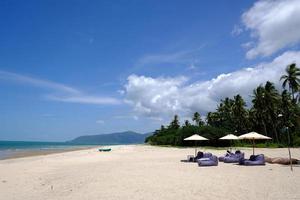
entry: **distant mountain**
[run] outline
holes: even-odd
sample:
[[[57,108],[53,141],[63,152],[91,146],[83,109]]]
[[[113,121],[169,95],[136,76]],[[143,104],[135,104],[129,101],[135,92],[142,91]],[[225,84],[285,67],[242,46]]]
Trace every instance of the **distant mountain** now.
[[[68,143],[77,144],[97,144],[101,145],[110,144],[135,144],[144,143],[146,137],[154,133],[150,133],[142,134],[131,131],[125,131],[127,132],[122,132],[107,134],[91,135],[81,136],[74,139],[70,141],[68,141]]]

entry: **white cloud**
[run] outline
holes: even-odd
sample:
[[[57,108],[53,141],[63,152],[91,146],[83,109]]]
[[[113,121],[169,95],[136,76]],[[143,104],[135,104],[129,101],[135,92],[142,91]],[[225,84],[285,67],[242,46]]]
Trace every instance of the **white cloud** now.
[[[243,31],[243,30],[240,26],[236,25],[235,25],[231,33],[232,36],[236,36],[240,35]]]
[[[201,45],[200,47],[192,49],[179,51],[175,52],[156,54],[148,54],[143,56],[136,62],[136,66],[140,67],[149,65],[162,64],[187,64],[194,63],[198,61],[200,50],[206,45]]]
[[[188,52],[184,51],[180,52],[178,52],[167,54],[146,55],[139,59],[137,63],[138,66],[141,66],[149,64],[166,63],[174,63],[186,61],[186,58],[185,58]]]
[[[65,102],[74,103],[91,104],[119,104],[120,102],[120,101],[114,98],[108,97],[89,96],[87,95],[69,96],[63,96],[47,95],[47,98],[51,100]]]
[[[253,47],[254,43],[252,42],[248,42],[244,43],[241,45],[244,49],[248,49]]]
[[[128,77],[128,82],[125,86],[126,102],[133,105],[135,111],[140,114],[151,116],[159,116],[159,113],[163,111],[161,108],[164,107],[170,112],[179,110],[178,106],[178,89],[183,85],[187,78],[182,77],[170,78],[159,78],[153,79],[155,78],[140,76],[132,75]]]
[[[123,90],[117,90],[117,91],[120,95],[124,95],[125,91]]]
[[[155,78],[142,76],[132,75],[128,77],[128,81],[125,86],[125,101],[132,106],[135,112],[139,115],[158,118],[169,117],[175,114],[180,114],[183,118],[198,110],[203,114],[209,111],[214,111],[220,100],[226,97],[232,97],[237,94],[241,94],[249,104],[253,89],[269,80],[275,83],[278,88],[280,88],[279,78],[284,72],[286,66],[292,62],[300,63],[300,51],[295,52],[287,52],[279,56],[269,63],[262,63],[250,68],[246,68],[226,74],[221,74],[215,78],[208,81],[189,83],[187,77],[172,77],[167,78],[161,77]]]
[[[254,58],[258,56],[267,56],[271,55],[279,50],[290,46],[299,44],[300,40],[300,0],[261,0],[256,2],[253,6],[242,15],[242,21],[247,30],[250,30],[251,36],[255,41],[255,45],[247,51],[246,57],[250,59]]]
[[[27,76],[0,70],[0,80],[4,80],[30,85],[35,87],[39,87],[45,89],[51,90],[53,92],[50,94],[46,95],[46,98],[50,100],[65,102],[75,103],[92,104],[119,104],[120,102],[119,100],[114,98],[108,97],[96,96],[88,95],[77,89],[66,85],[46,80],[31,77]]]
[[[27,76],[0,70],[0,79],[5,80],[23,83],[37,87],[52,89],[59,91],[76,94],[81,92],[76,89],[62,84],[46,80],[38,79],[39,78],[34,78]]]
[[[97,120],[96,123],[99,124],[103,124],[106,123],[102,120]]]
[[[114,116],[115,119],[133,119],[137,121],[138,119],[139,121],[139,117],[135,115],[117,115],[119,116]]]

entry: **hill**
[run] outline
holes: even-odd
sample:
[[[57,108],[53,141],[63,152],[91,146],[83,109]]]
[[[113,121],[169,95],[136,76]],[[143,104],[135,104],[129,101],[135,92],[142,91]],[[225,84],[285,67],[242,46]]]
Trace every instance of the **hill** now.
[[[153,133],[150,133],[142,134],[131,131],[127,131],[125,132],[120,132],[107,134],[91,135],[81,136],[74,139],[68,142],[68,143],[77,144],[97,144],[101,145],[108,144],[136,144],[143,143],[145,142],[145,138],[152,134]]]

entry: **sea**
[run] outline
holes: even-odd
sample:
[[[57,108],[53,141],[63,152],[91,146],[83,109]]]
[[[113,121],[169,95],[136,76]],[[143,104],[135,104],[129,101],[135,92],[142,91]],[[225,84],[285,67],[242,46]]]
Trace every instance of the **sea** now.
[[[29,152],[36,152],[57,151],[55,150],[60,151],[77,149],[93,147],[97,146],[95,145],[75,145],[70,143],[60,142],[45,142],[17,141],[0,141],[0,160],[10,158],[15,156],[15,155],[24,153]]]

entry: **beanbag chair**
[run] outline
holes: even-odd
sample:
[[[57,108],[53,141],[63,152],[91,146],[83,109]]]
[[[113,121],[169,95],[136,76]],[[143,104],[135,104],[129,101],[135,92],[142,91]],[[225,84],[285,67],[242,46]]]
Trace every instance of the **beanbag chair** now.
[[[198,159],[204,158],[208,158],[212,156],[212,153],[206,152],[208,153],[204,153],[200,151],[199,151],[196,156],[197,157],[188,157],[188,161],[191,162],[197,162]]]
[[[219,159],[220,162],[230,163],[234,163],[239,162],[240,159],[243,158],[244,158],[244,153],[240,153],[242,152],[238,150],[234,153],[233,153],[229,151],[226,151],[228,152],[224,155],[226,156],[220,156]]]
[[[265,165],[265,161],[264,156],[263,154],[258,154],[260,155],[252,155],[251,154],[250,159],[240,159],[239,164],[241,165],[252,166],[261,165]]]
[[[218,164],[218,157],[214,155],[210,156],[212,157],[199,159],[196,161],[198,162],[198,166],[217,166]]]
[[[228,156],[224,157],[224,163],[238,163],[240,159],[244,159],[244,153],[239,153],[237,154],[232,154]]]
[[[208,153],[203,153],[203,158],[210,158],[212,155],[212,153],[206,152]]]

